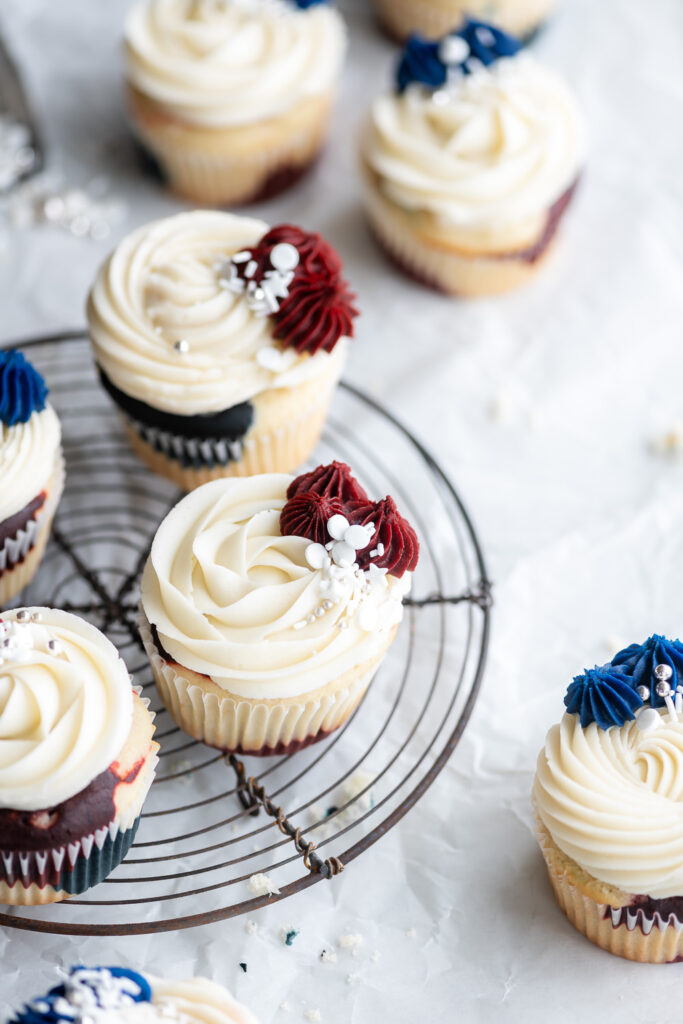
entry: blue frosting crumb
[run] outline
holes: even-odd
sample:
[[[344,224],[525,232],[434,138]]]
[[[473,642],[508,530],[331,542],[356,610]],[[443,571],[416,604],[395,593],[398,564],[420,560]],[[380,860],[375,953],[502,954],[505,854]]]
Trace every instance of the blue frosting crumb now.
[[[321,3],[326,3],[328,0],[291,0],[299,8],[304,10],[317,5]]]
[[[637,683],[609,664],[604,666],[585,671],[582,675],[576,676],[568,688],[564,700],[565,705],[569,713],[578,714],[583,728],[595,722],[600,729],[606,730],[614,726],[621,726],[635,717],[635,711],[642,707],[644,702],[636,691]]]
[[[677,686],[683,686],[683,645],[678,639],[670,640],[663,636],[654,634],[641,644],[632,644],[615,655],[610,665],[627,678],[633,687],[646,686],[650,691],[650,704],[654,707],[664,706],[664,699],[656,693],[657,680],[653,670],[659,665],[669,666],[672,674],[668,681],[672,691],[675,692]]]
[[[7,1024],[73,1024],[89,1017],[88,1010],[99,1008],[117,1010],[133,1003],[151,1002],[152,994],[149,982],[140,974],[130,969],[117,967],[72,967],[65,982],[51,989],[45,996],[36,998],[10,1020]]]
[[[414,34],[409,37],[397,67],[397,91],[402,92],[412,83],[419,83],[437,90],[445,84],[451,71],[470,74],[480,65],[488,67],[500,58],[514,56],[521,48],[521,44],[516,38],[485,22],[466,18],[459,31],[436,41]],[[461,47],[450,45],[454,55],[452,61],[448,56],[449,40],[462,40]]]
[[[16,350],[2,350],[0,354],[0,421],[8,427],[27,422],[33,413],[42,411],[45,407],[48,389],[42,377],[26,359],[22,353]]]

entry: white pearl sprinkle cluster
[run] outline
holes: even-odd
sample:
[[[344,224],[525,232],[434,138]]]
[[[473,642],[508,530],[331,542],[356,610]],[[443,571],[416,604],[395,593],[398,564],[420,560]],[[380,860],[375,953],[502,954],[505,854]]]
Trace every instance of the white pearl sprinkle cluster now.
[[[145,1005],[152,1010],[148,1003],[137,1003],[134,997],[140,994],[140,987],[133,979],[126,977],[115,977],[107,968],[76,968],[63,980],[65,994],[49,1002],[44,999],[38,999],[31,1003],[29,1008],[39,1014],[46,1014],[51,1011],[63,1020],[77,1022],[81,1024],[93,1024],[97,1021],[120,1021],[124,1019],[118,1011],[142,1009]]]
[[[334,514],[327,522],[327,531],[331,540],[324,545],[315,542],[308,545],[305,552],[306,561],[313,570],[322,570],[323,576],[320,586],[322,601],[307,618],[296,623],[294,629],[299,630],[321,618],[334,607],[337,602],[350,592],[354,596],[359,598],[366,594],[387,574],[387,570],[371,564],[366,571],[360,570],[355,553],[366,549],[375,532],[375,523],[365,525],[351,524],[342,514]],[[374,610],[360,608],[356,617],[360,628],[369,630],[375,627],[376,615]],[[372,558],[384,553],[383,545],[379,544],[371,553]],[[345,616],[337,625],[342,630],[348,628],[349,622]]]
[[[674,690],[669,682],[674,674],[670,665],[660,664],[654,667],[653,673],[656,680],[655,693],[664,700],[671,721],[676,721],[683,710],[683,685],[677,685]],[[662,717],[657,709],[650,706],[642,708],[637,712],[636,721],[638,729],[643,732],[650,732],[660,727],[663,723]],[[638,686],[638,693],[642,700],[646,701],[650,699],[650,690],[645,686]]]
[[[22,609],[17,612],[15,621],[0,621],[0,666],[6,662],[19,663],[27,660],[31,652],[39,651],[57,656],[63,653],[61,644],[58,640],[50,636],[46,628],[40,625],[41,619],[41,612]]]
[[[220,286],[236,294],[245,294],[249,307],[255,315],[264,317],[276,312],[280,306],[280,301],[288,297],[290,286],[294,277],[294,272],[300,261],[299,253],[295,247],[288,243],[279,243],[271,250],[269,258],[271,269],[266,270],[260,279],[256,280],[255,276],[258,269],[258,264],[250,250],[244,250],[237,253],[219,268],[219,282]]]
[[[485,65],[476,57],[472,55],[470,45],[462,36],[454,34],[445,37],[440,41],[438,53],[439,59],[447,67],[447,82],[451,83],[461,77],[465,70],[471,74],[485,70]],[[475,30],[475,34],[483,46],[494,47],[496,40],[493,33],[487,26],[478,26]],[[432,94],[432,102],[438,106],[445,106],[450,100],[450,94],[445,89],[439,89]]]

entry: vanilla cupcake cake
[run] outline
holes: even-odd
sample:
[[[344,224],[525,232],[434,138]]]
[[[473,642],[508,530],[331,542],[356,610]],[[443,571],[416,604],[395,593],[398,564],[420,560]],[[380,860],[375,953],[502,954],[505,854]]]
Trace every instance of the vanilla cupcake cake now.
[[[220,212],[183,213],[142,227],[124,239],[99,272],[88,301],[90,337],[103,384],[122,413],[131,445],[148,466],[187,490],[217,477],[293,470],[308,458],[319,438],[332,394],[344,365],[356,311],[335,250],[318,235],[287,224],[270,229],[264,222]]]
[[[176,722],[193,737],[221,750],[263,755],[292,752],[326,736],[344,722],[359,703],[396,633],[419,554],[417,537],[390,497],[373,503],[343,463],[333,463],[296,478],[281,473],[212,482],[187,495],[163,521],[156,535],[142,578],[141,633],[161,696]]]
[[[125,856],[136,834],[142,804],[152,782],[158,746],[153,740],[153,723],[145,701],[134,692],[125,666],[112,644],[94,627],[74,615],[48,608],[26,608],[3,612],[0,621],[0,903],[27,905],[51,903],[83,892],[109,874]]]
[[[42,558],[49,535],[52,519],[63,490],[64,476],[60,423],[54,410],[47,400],[48,389],[43,379],[18,350],[0,350],[0,473],[3,487],[0,496],[0,607],[7,603],[30,582]]]
[[[257,1024],[256,1018],[221,986],[204,978],[181,980],[164,979],[121,967],[93,967],[77,966],[70,969],[62,982],[42,996],[35,998],[9,1020],[8,1024],[121,1024],[150,1024],[155,1021],[176,1022],[191,1024]]]
[[[531,36],[542,24],[555,6],[556,0],[374,0],[380,21],[389,34],[397,39],[402,40],[415,32],[432,39],[439,38],[448,32],[458,28],[465,17],[472,16],[485,19],[499,28],[523,38]]]
[[[407,273],[448,294],[475,296],[505,291],[531,280],[552,250],[558,227],[572,198],[584,161],[584,130],[581,114],[569,89],[554,73],[538,64],[513,38],[485,23],[468,20],[460,31],[435,42],[412,36],[398,65],[396,91],[376,99],[361,145],[367,215],[376,236],[389,255]]]
[[[683,644],[655,635],[618,653],[609,664],[585,672],[573,680],[565,696],[566,714],[549,732],[539,757],[533,791],[538,837],[558,903],[574,926],[600,947],[619,956],[643,962],[662,963],[683,960]]]
[[[333,96],[346,51],[346,31],[340,14],[322,0],[142,0],[130,11],[125,30],[125,70],[132,123],[138,137],[158,163],[173,190],[189,200],[215,205],[235,205],[269,197],[293,183],[314,162],[324,141]]]

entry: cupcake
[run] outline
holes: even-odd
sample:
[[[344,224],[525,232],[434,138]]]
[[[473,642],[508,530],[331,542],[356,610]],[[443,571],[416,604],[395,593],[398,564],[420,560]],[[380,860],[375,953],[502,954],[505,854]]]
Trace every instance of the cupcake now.
[[[390,36],[402,41],[415,32],[433,39],[439,38],[459,26],[466,16],[484,17],[495,26],[525,39],[531,36],[542,24],[555,5],[555,0],[375,0],[376,10],[381,23]]]
[[[35,998],[9,1020],[8,1024],[81,1024],[107,1021],[146,1024],[157,1020],[178,1021],[188,1024],[258,1024],[256,1018],[221,986],[204,978],[194,978],[186,980],[167,980],[120,967],[91,967],[77,966],[70,969],[62,982],[42,996]]]
[[[188,200],[214,205],[234,205],[269,198],[295,182],[314,162],[324,142],[333,95],[343,64],[347,39],[340,13],[321,0],[142,0],[130,11],[125,30],[125,71],[130,115],[135,133],[175,192]]]
[[[574,678],[565,696],[566,714],[549,732],[539,757],[532,796],[537,816],[537,835],[558,903],[574,926],[601,948],[628,959],[652,963],[681,961],[683,952],[683,644],[655,635],[618,653],[611,662]]]
[[[42,377],[17,349],[0,351],[0,464],[2,475],[2,491],[0,495],[0,607],[6,604],[30,582],[42,558],[48,538],[52,520],[64,486],[64,464],[61,447],[61,430],[57,415],[47,400],[48,390]]]
[[[319,236],[286,224],[270,229],[262,222],[225,213],[203,211],[181,214],[144,226],[125,238],[100,270],[89,297],[87,313],[93,349],[103,385],[121,411],[132,447],[149,467],[187,490],[219,477],[270,472],[290,472],[307,459],[319,439],[332,393],[343,369],[356,311],[335,250]]]
[[[376,99],[362,141],[362,164],[367,212],[373,232],[390,257],[407,273],[447,294],[477,296],[505,291],[530,281],[551,252],[559,224],[573,196],[584,158],[584,135],[582,119],[573,96],[561,80],[521,51],[517,40],[484,23],[468,20],[459,32],[434,43],[412,36],[398,65],[396,91]]]
[[[45,608],[26,608],[4,612],[0,621],[0,903],[30,905],[55,902],[83,892],[107,876],[125,856],[136,834],[142,804],[151,784],[157,759],[149,704],[133,691],[127,669],[112,644],[95,628],[71,613]]]
[[[390,497],[373,503],[345,465],[336,462],[295,478],[280,473],[209,483],[184,498],[168,515],[157,531],[142,578],[141,634],[161,697],[177,724],[194,738],[225,751],[262,755],[292,752],[323,738],[344,723],[361,700],[396,634],[418,555],[417,537]]]

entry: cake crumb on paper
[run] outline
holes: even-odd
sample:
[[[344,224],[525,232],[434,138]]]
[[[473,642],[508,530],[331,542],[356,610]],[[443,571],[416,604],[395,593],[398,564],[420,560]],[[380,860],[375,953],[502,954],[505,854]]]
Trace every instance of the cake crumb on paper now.
[[[321,1013],[319,1009],[310,1009],[304,1012],[305,1019],[311,1022],[320,1022],[322,1019]]]
[[[328,963],[337,963],[337,955],[335,949],[328,949],[326,948],[321,951],[320,957],[321,961]]]
[[[249,934],[254,935],[258,930],[258,923],[253,920],[247,920],[245,924],[245,931]]]
[[[674,457],[683,455],[683,420],[673,424],[668,430],[661,434],[655,436],[650,439],[649,446],[651,453],[655,455]]]
[[[357,955],[358,948],[363,944],[363,936],[359,933],[349,933],[339,936],[338,945],[340,948],[350,950],[353,956]]]
[[[259,896],[279,894],[280,891],[270,877],[263,873],[256,873],[249,878],[248,885],[249,890],[255,895]]]

